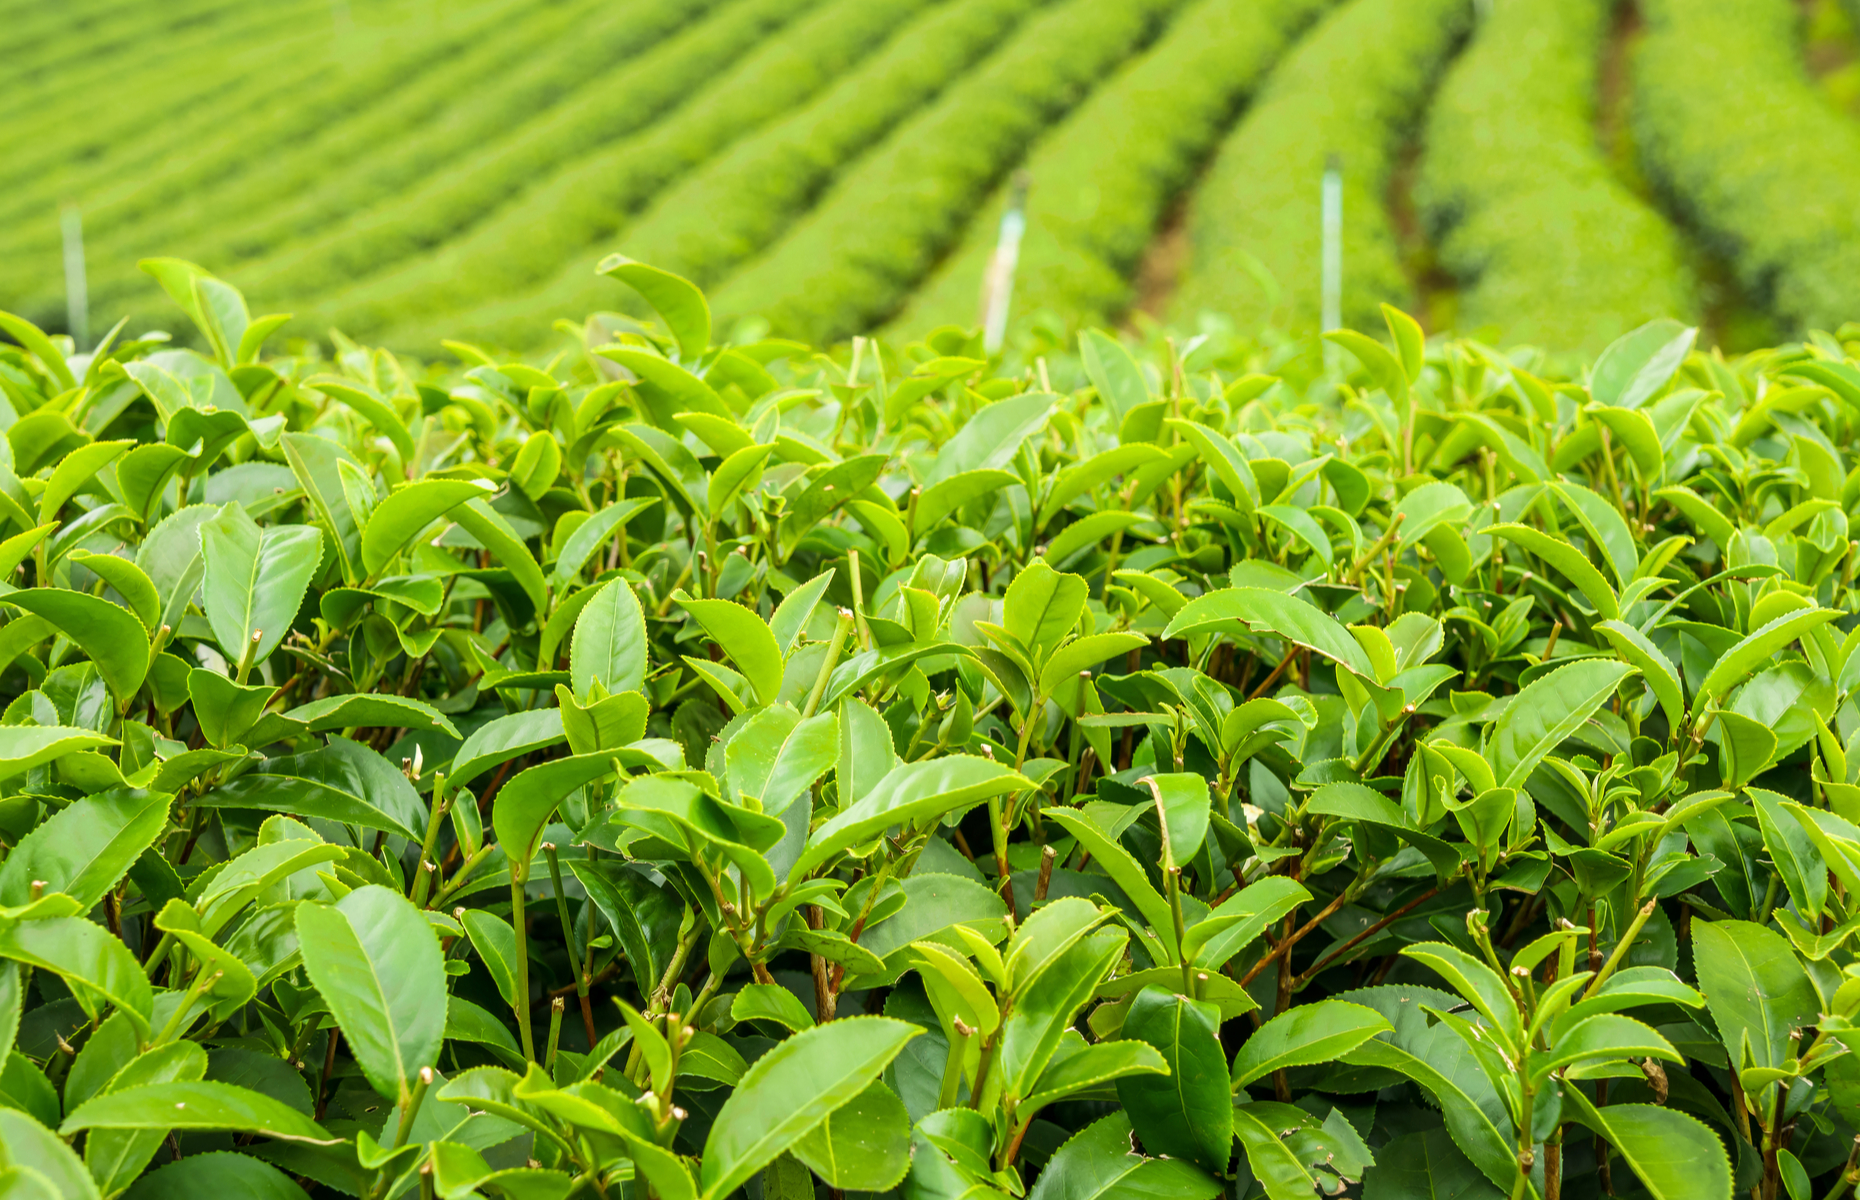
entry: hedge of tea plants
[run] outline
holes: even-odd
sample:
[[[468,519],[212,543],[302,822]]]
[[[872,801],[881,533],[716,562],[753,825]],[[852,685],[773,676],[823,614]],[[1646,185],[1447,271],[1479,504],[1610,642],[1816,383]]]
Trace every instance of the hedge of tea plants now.
[[[119,326],[93,354],[1,314],[0,520],[0,1186],[16,1196],[796,1197],[864,1191],[918,1198],[1696,1197],[1845,1195],[1860,1146],[1860,1073],[1846,1045],[1860,1000],[1860,633],[1849,513],[1859,504],[1860,365],[1830,336],[1727,361],[1671,320],[1632,329],[1571,379],[1386,313],[1387,339],[1336,333],[1338,375],[1308,375],[1230,338],[1156,360],[1091,331],[1073,353],[1015,368],[978,358],[971,334],[830,355],[791,341],[721,338],[702,292],[678,276],[616,256],[602,270],[656,314],[637,329],[589,321],[579,350],[544,369],[456,344],[457,367],[429,367],[350,343],[334,358],[266,352],[281,322],[191,263],[146,261],[207,350]]]
[[[1526,0],[1495,7],[1447,75],[1429,113],[1418,196],[1442,266],[1457,282],[1456,317],[1460,329],[1501,329],[1506,339],[1596,353],[1622,330],[1655,317],[1696,313],[1698,291],[1677,232],[1662,216],[1625,187],[1597,144],[1596,93],[1615,6],[1602,0]]]
[[[1162,37],[1043,138],[1023,168],[1030,185],[1024,212],[1028,233],[1020,252],[1013,293],[1015,310],[1099,323],[1111,320],[1132,308],[1140,262],[1167,218],[1170,202],[1180,195],[1262,79],[1325,7],[1321,0],[1288,0],[1252,5],[1200,0],[1176,19]],[[893,325],[911,332],[976,319],[988,267],[995,252],[1011,183],[970,224],[964,240],[919,288]]]
[[[714,155],[814,98],[869,54],[874,43],[910,48],[921,55],[926,0],[839,0],[803,16],[775,35],[764,38],[729,74],[665,117],[562,170],[528,181],[515,198],[434,253],[406,257],[398,268],[360,279],[316,303],[310,320],[341,324],[350,335],[370,340],[392,322],[397,340],[406,323],[459,324],[456,312],[493,300],[535,300],[526,293],[555,274],[559,264],[593,240],[613,237],[641,210]],[[521,243],[530,253],[512,257],[508,247]]]
[[[673,269],[715,295],[719,328],[825,342],[885,329],[907,339],[981,316],[981,281],[1009,198],[1031,183],[1009,338],[1034,355],[1094,324],[1313,333],[1319,318],[1320,179],[1333,154],[1344,169],[1344,324],[1374,332],[1383,301],[1415,308],[1427,329],[1592,356],[1620,330],[1658,314],[1693,320],[1736,347],[1851,320],[1855,125],[1840,104],[1856,35],[1833,1],[1791,0],[1654,0],[1628,7],[1587,0],[701,0],[289,0],[273,5],[0,0],[9,69],[0,120],[23,131],[0,161],[0,308],[85,338],[127,312],[139,328],[165,322],[166,298],[132,263],[150,254],[180,254],[293,315],[284,337],[356,341],[430,358],[461,336],[508,356],[555,353],[558,325],[611,303],[584,264],[614,250]],[[91,321],[67,316],[65,237],[82,226]]]
[[[1860,129],[1810,82],[1801,60],[1799,8],[1782,0],[1652,0],[1644,8],[1648,29],[1635,58],[1633,122],[1648,174],[1732,267],[1740,284],[1788,324],[1833,326],[1850,319],[1860,300],[1860,249],[1855,249],[1860,220],[1851,201],[1860,166]]]
[[[747,264],[715,292],[722,317],[763,316],[788,335],[808,340],[843,340],[864,331],[898,309],[916,284],[957,241],[969,220],[1046,126],[1072,109],[1097,83],[1158,33],[1185,0],[1061,0],[1030,19],[980,66],[832,184],[809,214],[761,257]]]
[[[747,137],[651,198],[651,203],[614,234],[636,254],[705,286],[720,282],[779,242],[832,188],[836,178],[884,147],[899,128],[912,125],[928,106],[962,103],[951,96],[971,71],[1001,55],[1009,71],[1020,71],[1037,48],[1015,33],[1050,0],[953,0],[929,12],[868,56],[814,101]],[[393,345],[419,345],[454,332],[493,344],[529,347],[545,344],[535,318],[538,312],[585,313],[613,302],[611,288],[589,274],[581,256],[556,263],[553,276],[537,288],[513,293],[486,292],[476,305],[399,323],[382,335]],[[1054,22],[1042,36],[1048,44],[1062,25]],[[968,95],[986,94],[991,84],[970,88]],[[500,243],[492,253],[507,254],[507,243]]]
[[[1342,172],[1344,217],[1342,251],[1349,282],[1343,315],[1345,324],[1359,328],[1374,320],[1378,301],[1408,302],[1411,286],[1386,200],[1393,175],[1438,74],[1470,26],[1474,6],[1466,0],[1350,0],[1319,22],[1291,51],[1220,148],[1187,210],[1188,264],[1167,315],[1186,324],[1205,311],[1219,313],[1247,330],[1272,322],[1301,330],[1315,328],[1319,319],[1321,238],[1320,181],[1333,158]]]

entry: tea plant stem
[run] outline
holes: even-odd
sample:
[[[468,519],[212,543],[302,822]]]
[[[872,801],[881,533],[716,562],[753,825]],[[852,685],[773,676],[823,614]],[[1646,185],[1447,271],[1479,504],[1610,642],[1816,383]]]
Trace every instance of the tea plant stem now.
[[[471,874],[491,853],[493,846],[487,843],[468,856],[454,873],[452,878],[434,898],[430,907],[442,909],[449,898],[469,881]]]
[[[328,1030],[328,1041],[323,1069],[318,1079],[317,1096],[314,1119],[320,1122],[323,1118],[329,1099],[333,1093],[329,1085],[334,1069],[340,1033],[339,1028],[332,1022]]]
[[[1192,999],[1197,997],[1194,975],[1193,963],[1184,951],[1185,926],[1180,891],[1180,867],[1170,864],[1164,873],[1172,919],[1176,951],[1179,958],[1184,995]]]
[[[551,1002],[550,1008],[551,1014],[544,1061],[543,1065],[545,1072],[553,1072],[554,1068],[565,1007],[565,1000],[561,997],[556,997]]]
[[[422,1105],[435,1078],[435,1073],[431,1067],[422,1067],[417,1076],[411,1096],[404,1101],[391,1149],[397,1149],[405,1144]],[[377,1184],[378,1189],[385,1183],[384,1179]]]
[[[575,991],[583,1019],[588,1046],[591,1050],[597,1040],[589,997],[589,982],[587,969],[583,963],[584,956],[575,953],[574,940],[574,927],[568,910],[559,863],[557,847],[552,843],[544,842],[543,848],[550,871],[555,902],[565,944],[570,952],[571,970],[575,970]]]
[[[1629,951],[1635,939],[1657,907],[1657,900],[1649,900],[1639,911],[1627,930],[1619,940],[1604,965],[1584,991],[1584,999],[1594,995],[1613,973]]]
[[[525,913],[525,887],[519,876],[519,871],[513,870],[511,885],[512,911],[512,924],[515,936],[515,1009],[524,1057],[531,1062],[536,1062],[530,1016],[529,975]]]
[[[1289,953],[1300,941],[1343,906],[1353,895],[1357,885],[1353,884],[1342,892],[1321,911],[1293,932],[1287,935],[1238,981],[1243,989],[1256,978],[1270,965],[1281,957],[1286,957],[1289,968]]]
[[[866,619],[862,577],[860,571],[859,550],[855,547],[848,550],[848,566],[853,597],[853,612],[857,629],[860,651],[870,650],[872,646],[872,636]]]
[[[1437,895],[1440,890],[1436,887],[1428,890],[1377,921],[1319,958],[1312,966],[1296,978],[1293,985],[1294,991],[1300,990],[1336,959],[1349,951],[1362,942],[1376,935],[1423,903]]]
[[[822,662],[821,667],[801,714],[801,719],[806,720],[814,715],[825,693],[830,676],[837,665],[848,634],[853,624],[853,613],[841,608],[839,619]]]
[[[436,868],[430,871],[428,867],[432,862],[440,826],[453,801],[445,797],[445,772],[438,772],[435,777],[434,795],[431,804],[427,827],[416,866],[416,875],[411,898],[416,907],[424,906]]]

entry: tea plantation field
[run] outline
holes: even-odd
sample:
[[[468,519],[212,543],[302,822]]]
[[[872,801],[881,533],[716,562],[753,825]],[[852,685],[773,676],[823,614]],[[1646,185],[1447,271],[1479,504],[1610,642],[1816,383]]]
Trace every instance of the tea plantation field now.
[[[972,323],[1013,178],[1030,181],[1014,308],[1018,333],[1149,317],[1189,330],[1211,312],[1243,329],[1309,330],[1319,321],[1319,178],[1332,155],[1343,164],[1345,323],[1373,329],[1383,300],[1420,312],[1427,326],[1593,353],[1616,331],[1657,315],[1704,322],[1708,338],[1742,343],[1860,318],[1860,125],[1854,115],[1852,7],[1835,0],[1100,0],[328,0],[25,3],[0,3],[8,76],[0,117],[17,134],[0,160],[0,308],[61,328],[65,310],[60,209],[76,206],[85,231],[93,328],[168,320],[139,258],[173,254],[227,277],[305,336],[343,333],[411,352],[436,352],[442,335],[528,352],[547,345],[555,320],[628,303],[592,266],[614,250],[685,275],[710,292],[722,326],[759,317],[777,334],[816,341]]]

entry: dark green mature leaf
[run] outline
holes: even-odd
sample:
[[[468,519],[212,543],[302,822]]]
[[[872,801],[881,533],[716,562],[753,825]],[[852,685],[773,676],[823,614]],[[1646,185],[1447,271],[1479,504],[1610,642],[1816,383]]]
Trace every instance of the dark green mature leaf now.
[[[1778,1067],[1795,1052],[1790,1038],[1805,1026],[1814,1023],[1820,1007],[1818,995],[1787,941],[1773,930],[1749,922],[1727,921],[1701,924],[1695,927],[1695,964],[1699,984],[1732,1064],[1742,1066],[1747,1044],[1751,1064],[1760,1067]]]
[[[405,1105],[411,1096],[419,1071],[436,1063],[446,1021],[445,975],[439,946],[429,923],[405,898],[373,884],[355,890],[332,906],[310,903],[298,906],[295,923],[308,976],[333,1013],[370,1084],[383,1096]]]
[[[295,1181],[275,1167],[251,1157],[227,1151],[218,1151],[190,1156],[157,1169],[141,1179],[127,1194],[128,1200],[197,1200],[204,1195],[214,1194],[245,1197],[255,1200],[304,1200],[308,1195]]]
[[[14,848],[0,867],[0,907],[28,904],[34,883],[42,883],[45,890],[72,896],[84,912],[94,907],[166,828],[170,797],[167,793],[117,789],[78,800],[38,826]]]
[[[395,834],[418,843],[423,834],[427,817],[426,807],[405,776],[374,751],[344,737],[332,736],[323,748],[266,760],[254,770],[203,794],[196,802],[209,807],[258,809],[309,817],[321,817]]]
[[[1220,1192],[1220,1180],[1187,1162],[1171,1158],[1147,1157],[1134,1153],[1131,1147],[1132,1124],[1127,1114],[1115,1113],[1101,1118],[1072,1136],[1054,1153],[1029,1194],[1028,1200],[1138,1200],[1165,1196],[1185,1200],[1208,1200]]]
[[[703,1200],[720,1200],[820,1125],[830,1114],[855,1100],[920,1029],[905,1022],[879,1017],[851,1017],[795,1035],[758,1059],[718,1113],[704,1147],[700,1177]]]
[[[1219,1016],[1217,1008],[1150,986],[1139,993],[1124,1018],[1123,1037],[1145,1041],[1160,1052],[1170,1071],[1166,1077],[1128,1076],[1117,1081],[1118,1096],[1144,1146],[1152,1153],[1190,1161],[1212,1173],[1224,1173],[1230,1155],[1233,1137],[1233,1107],[1218,1036]]]
[[[259,1092],[227,1083],[205,1081],[152,1083],[110,1091],[87,1102],[66,1117],[59,1132],[66,1135],[93,1129],[136,1130],[191,1130],[253,1133],[288,1141],[331,1145],[340,1140],[297,1110]]]
[[[1461,1153],[1444,1127],[1400,1136],[1376,1151],[1376,1168],[1364,1177],[1363,1200],[1503,1200],[1508,1194],[1480,1175],[1478,1169]]]

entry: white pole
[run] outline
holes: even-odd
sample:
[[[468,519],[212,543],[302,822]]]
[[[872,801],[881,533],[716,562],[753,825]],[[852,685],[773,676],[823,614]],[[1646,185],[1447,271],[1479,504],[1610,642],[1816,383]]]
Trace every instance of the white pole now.
[[[1025,200],[1029,182],[1027,174],[1020,172],[1014,178],[1007,207],[1000,224],[997,245],[986,272],[984,287],[984,349],[989,356],[999,352],[1005,339],[1020,248],[1025,229]]]
[[[68,330],[78,351],[83,352],[89,345],[87,280],[80,209],[69,205],[62,211],[63,258],[67,296],[67,320]]]
[[[1333,153],[1328,156],[1322,181],[1321,204],[1322,245],[1321,254],[1321,332],[1329,332],[1340,328],[1342,323],[1341,309],[1343,268],[1341,239],[1343,198],[1340,156]],[[1324,344],[1327,367],[1333,365],[1336,347],[1328,342]]]
[[[1340,158],[1333,153],[1328,158],[1322,184],[1322,330],[1328,332],[1341,327],[1342,278],[1343,274],[1342,249],[1343,190]]]

